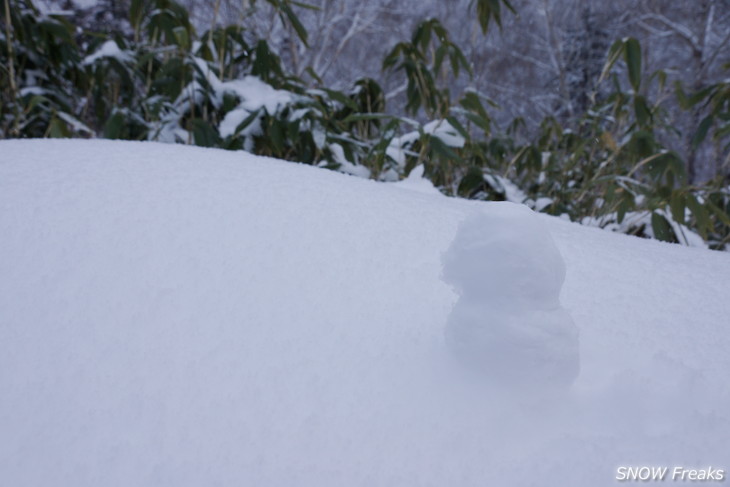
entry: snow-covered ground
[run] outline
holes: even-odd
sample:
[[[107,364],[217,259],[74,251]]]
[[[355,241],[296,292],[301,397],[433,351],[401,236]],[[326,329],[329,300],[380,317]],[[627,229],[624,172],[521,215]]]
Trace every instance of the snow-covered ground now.
[[[608,233],[544,216],[529,216],[514,228],[508,215],[525,213],[508,203],[482,203],[446,198],[416,179],[394,184],[377,183],[319,169],[233,152],[151,143],[34,140],[0,142],[0,486],[358,486],[613,485],[620,465],[730,469],[730,255]],[[504,344],[542,367],[562,353],[569,366],[556,387],[517,382],[508,388],[489,379],[525,365],[510,354],[483,370],[448,342],[463,302],[483,313],[485,337],[507,322],[539,329],[535,313],[545,311],[563,335],[549,338],[558,346],[533,352],[516,341]],[[486,274],[480,301],[478,272],[463,279],[473,249],[475,269],[497,270],[501,280]],[[571,386],[571,367],[579,359],[580,372]],[[569,347],[578,338],[578,355]]]

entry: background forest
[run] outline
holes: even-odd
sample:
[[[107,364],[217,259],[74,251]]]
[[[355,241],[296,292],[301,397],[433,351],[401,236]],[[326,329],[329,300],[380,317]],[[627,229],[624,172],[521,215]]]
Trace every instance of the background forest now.
[[[538,0],[431,0],[315,0],[300,2],[285,0],[101,0],[94,2],[3,0],[0,51],[0,137],[100,137],[173,142],[248,151],[385,181],[404,179],[415,168],[446,194],[478,199],[519,201],[537,210],[582,223],[646,237],[725,250],[730,239],[730,0],[699,0],[695,2]]]

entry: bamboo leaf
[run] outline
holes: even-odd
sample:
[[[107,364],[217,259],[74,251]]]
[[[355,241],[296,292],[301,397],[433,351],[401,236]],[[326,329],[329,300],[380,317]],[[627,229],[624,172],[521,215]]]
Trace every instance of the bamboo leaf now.
[[[634,38],[630,38],[625,41],[625,58],[628,69],[629,80],[635,92],[638,92],[641,84],[641,49],[639,41]]]
[[[708,132],[712,125],[713,121],[713,115],[708,115],[701,121],[692,139],[691,145],[695,149],[703,142],[706,137]]]
[[[208,122],[202,119],[196,118],[191,121],[192,125],[192,129],[195,145],[205,147],[215,147],[220,145],[222,141],[216,129]]]
[[[694,195],[688,194],[686,199],[687,205],[695,219],[697,229],[701,236],[705,239],[707,238],[707,233],[709,226],[709,220],[706,208],[700,203]]]
[[[652,212],[651,219],[652,228],[655,238],[662,241],[673,242],[677,242],[676,236],[671,226],[665,217],[656,212]]]
[[[608,75],[610,71],[618,60],[625,50],[625,44],[620,40],[616,40],[612,45],[609,50],[609,52],[606,63],[605,63],[598,81],[600,82],[604,80]]]
[[[674,191],[670,199],[670,208],[672,217],[677,223],[684,224],[685,222],[685,218],[686,198],[684,194],[676,191]]]

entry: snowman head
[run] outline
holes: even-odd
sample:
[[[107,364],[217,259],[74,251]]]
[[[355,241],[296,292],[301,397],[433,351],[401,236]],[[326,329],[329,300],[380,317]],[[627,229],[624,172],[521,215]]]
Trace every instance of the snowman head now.
[[[454,240],[442,259],[444,280],[453,286],[463,298],[503,305],[527,306],[544,309],[559,306],[559,294],[565,275],[565,265],[546,225],[538,215],[524,205],[501,202],[485,205],[483,210],[473,212],[460,224]]]

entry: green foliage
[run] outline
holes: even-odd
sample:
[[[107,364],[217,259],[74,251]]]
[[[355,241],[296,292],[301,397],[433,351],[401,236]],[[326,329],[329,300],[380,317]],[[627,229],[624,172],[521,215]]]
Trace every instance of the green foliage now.
[[[403,71],[407,80],[407,101],[406,110],[415,115],[423,107],[428,118],[441,117],[446,115],[450,102],[448,83],[441,87],[437,87],[437,79],[439,75],[448,81],[448,74],[458,77],[462,69],[471,75],[471,69],[461,50],[449,38],[448,32],[437,19],[429,19],[417,25],[410,42],[399,42],[390,52],[383,61],[383,71]],[[449,61],[450,74],[445,71],[444,59]]]
[[[4,0],[5,6],[2,17],[5,34],[0,41],[0,65],[4,67],[0,73],[0,85],[2,96],[0,104],[0,136],[29,137],[89,135],[77,121],[74,112],[74,99],[71,94],[83,87],[85,81],[80,64],[79,50],[72,36],[73,27],[62,19],[49,17],[38,20],[39,12],[29,0]]]
[[[476,7],[477,20],[483,32],[487,33],[490,23],[495,22],[501,30],[502,27],[502,5],[504,5],[508,10],[514,14],[516,14],[516,12],[512,5],[506,0],[472,0],[470,6],[472,8]]]
[[[60,17],[40,15],[30,0],[3,0],[0,48],[0,137],[101,137],[132,140],[157,140],[252,152],[384,180],[398,180],[422,164],[425,176],[446,194],[476,199],[521,201],[541,211],[583,223],[672,242],[691,243],[701,237],[711,248],[725,249],[730,242],[730,188],[719,178],[701,186],[688,184],[684,160],[662,144],[676,132],[664,104],[672,94],[682,109],[703,108],[705,114],[695,129],[693,143],[697,146],[709,137],[728,155],[730,151],[730,85],[723,81],[688,94],[678,82],[669,93],[665,72],[643,73],[641,45],[633,38],[617,41],[611,48],[600,79],[603,97],[594,96],[587,111],[568,121],[547,117],[533,130],[517,119],[503,129],[494,124],[490,113],[498,104],[475,90],[452,94],[453,80],[472,73],[468,61],[438,19],[428,19],[418,24],[409,40],[396,44],[383,61],[383,69],[391,76],[400,77],[405,88],[405,106],[388,108],[382,87],[373,79],[360,79],[347,91],[316,87],[289,73],[265,40],[252,38],[241,25],[217,27],[198,35],[184,7],[172,0],[132,0],[129,9],[130,36],[82,31]],[[484,33],[492,21],[501,27],[502,7],[514,11],[506,0],[473,0],[477,20]],[[306,46],[307,34],[294,9],[311,7],[288,0],[266,0]],[[310,70],[309,77],[321,85],[318,75]]]
[[[723,144],[722,151],[730,154],[730,116],[730,83],[723,81],[704,88],[688,96],[684,91],[681,84],[677,84],[676,91],[681,106],[687,110],[698,105],[706,107],[709,112],[701,121],[694,134],[692,141],[693,146],[697,146],[705,140],[712,127],[713,129],[713,139],[718,143]],[[730,163],[730,156],[723,162]],[[726,68],[730,69],[730,64]]]

